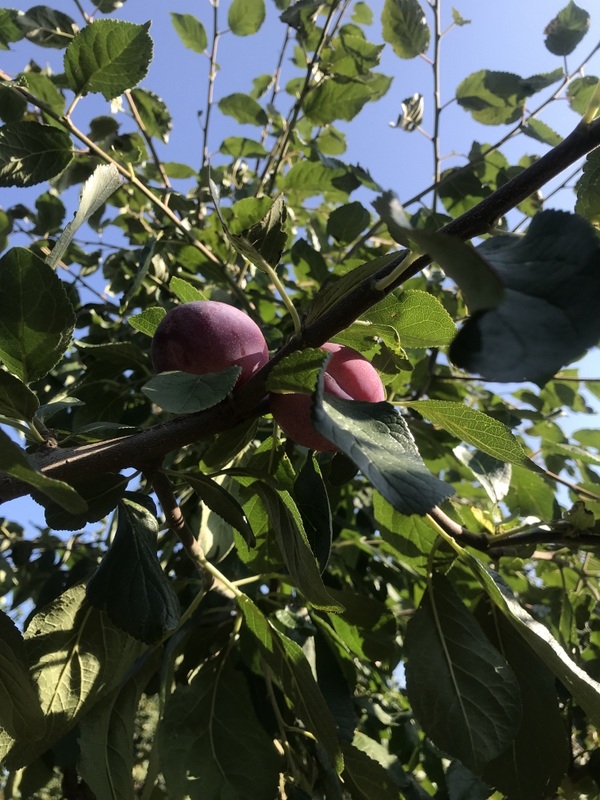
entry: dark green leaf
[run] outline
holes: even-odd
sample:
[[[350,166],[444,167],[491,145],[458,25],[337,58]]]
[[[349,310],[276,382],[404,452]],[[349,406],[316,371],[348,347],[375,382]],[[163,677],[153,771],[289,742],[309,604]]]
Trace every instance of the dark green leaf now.
[[[522,132],[528,136],[536,140],[554,147],[558,145],[563,140],[562,137],[546,124],[539,120],[532,118],[526,124],[521,127]]]
[[[230,661],[210,660],[196,672],[189,685],[179,687],[168,697],[158,733],[162,767],[170,797],[194,800],[219,800],[227,797],[238,800],[252,800],[275,797],[282,760],[272,740],[256,717],[247,683],[242,673],[231,666]]]
[[[259,126],[263,126],[267,124],[268,120],[267,115],[258,102],[248,95],[241,93],[234,93],[223,98],[219,101],[218,106],[221,112],[226,115],[231,116],[237,121],[243,124],[249,124]]]
[[[576,185],[577,202],[575,208],[576,212],[580,214],[592,223],[593,225],[598,226],[600,219],[600,151],[595,150],[588,154],[584,164],[582,174]]]
[[[470,75],[461,82],[456,91],[456,97],[459,104],[471,113],[474,119],[481,123],[489,125],[509,124],[517,121],[522,116],[525,100],[532,92],[523,79],[516,74],[486,70],[480,70]]]
[[[21,381],[9,373],[4,371],[0,371],[0,414],[10,418],[18,420],[31,421],[39,406],[39,402],[35,394]]]
[[[0,9],[0,50],[8,50],[11,43],[19,41],[24,37],[24,33],[18,22],[19,13],[16,9],[6,8]]]
[[[440,574],[434,574],[433,580],[416,613],[407,626],[405,645],[407,659],[406,674],[408,697],[417,720],[436,745],[477,773],[490,761],[505,750],[517,733],[521,722],[521,704],[519,683],[505,659],[490,643],[476,621],[457,596],[448,580]]]
[[[170,581],[162,570],[156,553],[158,529],[157,519],[146,508],[129,499],[125,499],[119,504],[117,529],[109,551],[88,583],[87,598],[92,605],[106,612],[111,621],[121,629],[142,642],[153,644],[178,626],[180,613],[179,601]]]
[[[264,0],[232,0],[228,12],[228,24],[232,32],[239,36],[245,36],[255,34],[261,27],[266,15],[266,12]]]
[[[172,119],[167,107],[163,100],[156,94],[146,89],[136,88],[132,90],[131,95],[144,126],[146,132],[149,136],[159,138],[166,144],[169,139],[169,135],[172,128]]]
[[[9,438],[5,432],[0,429],[0,470],[38,489],[55,502],[72,513],[81,513],[85,511],[86,506],[85,502],[69,484],[51,478],[36,469],[27,453],[17,444]]]
[[[278,195],[260,221],[254,224],[248,229],[243,231],[242,234],[261,256],[273,267],[277,266],[287,242],[288,236],[286,229],[287,209],[282,195]]]
[[[294,483],[294,495],[298,509],[300,512],[310,547],[316,558],[321,572],[325,570],[329,557],[333,533],[331,508],[322,475],[317,462],[312,454],[309,454]]]
[[[171,12],[172,23],[184,46],[193,51],[200,54],[204,52],[207,46],[208,41],[205,29],[201,22],[191,14],[182,14]]]
[[[3,84],[0,87],[0,121],[7,123],[14,123],[22,120],[27,110],[27,102],[23,96],[11,86]]]
[[[375,797],[379,800],[398,800],[399,796],[398,787],[388,774],[386,769],[377,761],[372,758],[366,753],[349,743],[344,741],[343,745],[344,761],[344,781],[351,793],[353,800],[371,800]]]
[[[588,12],[577,5],[571,0],[552,20],[545,29],[545,44],[548,50],[554,55],[563,56],[569,55],[576,47],[588,31],[590,24],[590,16]]]
[[[394,51],[400,58],[409,59],[414,58],[427,50],[430,39],[430,32],[424,12],[418,0],[385,0],[382,16],[383,36],[384,40],[393,46]]]
[[[368,226],[370,222],[370,215],[366,208],[360,202],[356,201],[348,204],[342,205],[332,211],[327,220],[327,233],[340,243],[350,243],[356,239]]]
[[[65,131],[49,125],[43,125],[34,121],[22,121],[8,124],[0,128],[0,186],[8,187],[13,186],[28,187],[53,178],[66,168],[72,158],[73,153],[71,139]]]
[[[24,14],[18,16],[17,23],[27,38],[39,46],[60,49],[65,49],[78,32],[78,28],[73,19],[60,11],[54,9],[47,6],[39,5],[31,8]]]
[[[32,680],[23,638],[13,622],[4,611],[0,611],[0,723],[10,736],[18,740],[33,741],[39,739],[44,734],[45,722],[35,685]]]
[[[392,406],[386,402],[376,403],[342,400],[331,397],[323,397],[322,376],[321,372],[320,385],[315,395],[312,417],[315,428],[351,459],[373,485],[396,509],[405,514],[424,514],[453,494],[452,488],[436,478],[427,470],[418,452],[412,436],[404,420]]]
[[[223,400],[231,392],[241,372],[241,368],[234,365],[218,373],[209,373],[202,375],[195,375],[178,371],[166,372],[160,374],[151,379],[142,387],[142,391],[147,397],[166,411],[171,413],[182,414],[193,413],[211,408]]]
[[[325,125],[338,120],[350,121],[359,113],[367,102],[376,101],[386,93],[392,82],[391,78],[379,73],[370,73],[366,76],[351,78],[340,75],[334,76],[323,81],[307,95],[303,103],[303,109],[307,117],[316,125]]]
[[[255,546],[255,538],[244,512],[237,500],[227,491],[214,480],[200,473],[194,475],[188,474],[184,475],[186,481],[210,510],[238,531],[244,538],[249,547]]]
[[[471,317],[463,327],[450,348],[450,358],[460,367],[480,374],[491,380],[506,381],[545,381],[559,369],[579,357],[600,338],[600,318],[595,312],[600,299],[600,274],[596,266],[600,250],[595,230],[582,218],[562,212],[548,211],[541,213],[534,218],[525,237],[499,236],[484,242],[479,249],[503,280],[507,288],[504,301],[496,308]]]
[[[33,498],[44,506],[46,523],[51,529],[73,531],[80,530],[90,523],[100,521],[115,509],[125,490],[128,481],[122,475],[113,473],[105,474],[78,481],[76,485],[77,492],[87,505],[87,510],[77,514],[70,513],[55,501],[37,495]]]
[[[69,45],[65,53],[65,71],[69,87],[77,94],[100,93],[108,100],[137,85],[145,76],[152,58],[153,44],[148,32],[151,23],[139,25],[127,22],[107,19],[96,21],[84,28]]]

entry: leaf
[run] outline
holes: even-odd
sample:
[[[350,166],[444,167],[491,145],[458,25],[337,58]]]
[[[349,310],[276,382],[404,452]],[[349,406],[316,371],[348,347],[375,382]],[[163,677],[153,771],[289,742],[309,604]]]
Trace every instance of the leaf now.
[[[406,516],[400,513],[376,491],[373,497],[373,509],[376,521],[380,527],[382,538],[394,548],[394,557],[402,563],[407,563],[412,567],[420,572],[424,571],[427,565],[430,553],[435,545],[438,536],[428,517],[421,517],[416,515]]]
[[[2,370],[0,373],[0,414],[13,419],[20,420],[31,421],[36,412],[39,407],[39,402],[36,395],[21,381],[17,378],[9,373]]]
[[[169,282],[169,288],[182,303],[193,302],[199,300],[205,300],[209,299],[205,293],[188,282],[174,275]]]
[[[59,11],[44,5],[36,5],[23,14],[18,15],[16,22],[28,40],[41,47],[64,49],[78,32],[78,28],[73,19],[69,16]]]
[[[232,32],[239,36],[247,36],[257,33],[265,20],[266,12],[264,0],[232,0],[228,12],[228,24]]]
[[[411,434],[404,420],[388,402],[373,403],[343,400],[323,395],[323,372],[321,372],[318,389],[314,397],[312,420],[316,429],[354,462],[376,489],[402,514],[424,514],[453,494],[453,489],[436,478],[427,470],[419,454]]]
[[[231,116],[238,122],[242,124],[249,124],[259,126],[265,126],[268,122],[268,118],[266,113],[258,103],[258,102],[248,95],[241,93],[234,93],[223,98],[218,102],[218,106],[221,112],[226,115]]]
[[[466,609],[445,577],[436,573],[415,614],[408,624],[405,638],[407,694],[416,718],[432,741],[445,752],[459,759],[467,767],[477,773],[492,759],[502,753],[517,733],[521,720],[520,690],[516,677],[503,657],[490,643],[473,616]]]
[[[320,370],[329,362],[331,355],[319,348],[307,348],[300,351],[295,351],[277,363],[267,376],[266,387],[269,392],[282,393],[298,393],[311,394],[314,390]]]
[[[568,734],[559,708],[554,676],[508,621],[495,607],[488,603],[485,607],[478,607],[478,618],[491,641],[504,655],[519,681],[523,710],[521,726],[515,739],[505,751],[487,764],[483,772],[484,779],[515,800],[544,800],[555,793],[568,768],[570,751]]]
[[[90,478],[84,478],[76,483],[76,490],[87,506],[86,510],[76,514],[70,513],[54,501],[32,494],[34,500],[44,506],[46,525],[55,530],[66,530],[73,531],[80,530],[90,523],[102,520],[116,507],[124,492],[127,484],[127,479],[117,473],[107,473]]]
[[[37,470],[27,453],[2,430],[0,430],[0,470],[38,489],[61,506],[72,513],[80,513],[85,511],[86,506],[85,502],[69,484],[49,477]]]
[[[574,662],[546,627],[532,617],[519,603],[508,586],[497,573],[486,568],[480,561],[465,550],[460,555],[476,576],[492,601],[545,664],[564,685],[595,726],[600,725],[600,683],[594,680]]]
[[[485,413],[461,403],[449,401],[425,400],[404,403],[408,407],[413,408],[429,421],[441,427],[463,441],[476,447],[483,452],[503,462],[536,470],[536,465],[528,458],[519,442],[507,426]]]
[[[580,214],[596,227],[600,225],[600,153],[597,149],[587,155],[583,168],[582,174],[577,183],[575,189],[577,197],[575,208],[576,213]]]
[[[279,263],[282,253],[286,246],[288,235],[286,229],[287,211],[283,196],[281,194],[276,197],[260,220],[247,229],[242,231],[242,235],[267,263],[274,267]],[[236,211],[240,204],[245,201],[241,201],[235,204]]]
[[[227,798],[239,800],[274,797],[277,790],[279,773],[282,768],[281,759],[270,737],[257,718],[247,683],[242,672],[234,669],[230,661],[222,658],[208,661],[196,672],[189,685],[178,687],[167,699],[163,718],[158,729],[158,740],[161,757],[161,765],[169,795],[172,800],[221,800]]]
[[[8,123],[0,128],[0,187],[29,187],[55,177],[66,168],[73,156],[73,151],[70,136],[63,130],[33,121]]]
[[[350,121],[355,118],[367,102],[374,102],[386,94],[393,79],[380,73],[369,72],[366,76],[358,76],[354,78],[341,75],[335,75],[324,80],[309,92],[303,100],[302,107],[307,118],[316,125],[327,125],[338,120]]]
[[[586,112],[590,103],[596,92],[599,80],[596,76],[584,76],[584,77],[574,79],[567,88],[567,96],[571,109],[583,116]]]
[[[277,541],[286,566],[294,583],[302,593],[308,602],[320,609],[338,612],[344,609],[328,593],[323,583],[315,556],[311,549],[298,509],[288,492],[275,490],[265,483],[258,481],[252,484],[252,490],[260,497],[267,511],[270,527]]]
[[[146,132],[149,136],[158,138],[166,144],[169,140],[170,132],[173,126],[171,116],[167,107],[163,100],[157,95],[149,90],[141,88],[136,88],[131,91],[131,96],[144,126]]]
[[[238,531],[244,538],[249,547],[255,546],[255,538],[244,511],[236,499],[225,489],[214,480],[199,473],[192,475],[188,473],[184,477],[186,481],[210,510]]]
[[[399,796],[398,787],[388,774],[386,769],[378,762],[367,754],[350,743],[344,741],[343,745],[344,761],[345,766],[343,775],[345,783],[351,793],[353,800],[372,800],[376,797],[380,800],[398,800]]]
[[[332,236],[338,243],[351,243],[367,228],[370,223],[370,215],[366,208],[360,202],[357,201],[339,206],[330,213],[327,219],[327,224],[326,228],[328,235]]]
[[[207,373],[203,375],[195,375],[178,371],[163,372],[151,379],[142,387],[142,391],[147,397],[166,411],[177,414],[187,414],[205,410],[218,404],[231,392],[241,372],[240,366],[233,365],[218,373]]]
[[[229,155],[236,159],[241,158],[260,158],[269,154],[266,148],[259,142],[243,137],[227,137],[222,142],[220,148],[220,152],[225,155]]]
[[[294,497],[301,516],[309,545],[317,561],[321,573],[325,570],[330,554],[333,534],[331,509],[327,492],[319,466],[313,454],[309,454],[306,459],[294,483]]]
[[[247,627],[256,642],[263,657],[280,683],[284,692],[293,704],[294,713],[317,739],[324,749],[332,765],[339,773],[343,767],[343,758],[334,721],[314,677],[310,666],[303,651],[300,646],[280,632],[269,622],[247,595],[241,595],[237,600],[246,622]]]
[[[137,85],[145,76],[152,58],[152,41],[148,33],[150,22],[140,25],[127,22],[107,19],[95,21],[84,28],[67,47],[64,60],[65,72],[69,88],[77,94],[100,93],[108,100]]]
[[[469,111],[475,120],[483,124],[491,125],[508,124],[513,123],[520,119],[523,113],[525,99],[534,93],[524,80],[516,74],[489,70],[480,70],[466,77],[458,86],[456,92],[456,98],[460,106]]]
[[[207,34],[203,25],[196,17],[191,14],[180,14],[171,12],[171,18],[173,26],[185,47],[197,53],[202,54],[206,49],[208,42]]]
[[[478,248],[506,284],[505,299],[497,308],[474,315],[466,323],[450,347],[450,358],[457,366],[480,374],[490,380],[544,382],[562,367],[579,357],[600,338],[600,317],[594,312],[600,300],[600,274],[597,269],[599,246],[595,230],[582,218],[565,212],[545,211],[534,217],[525,237],[502,235],[486,241]]]
[[[140,641],[150,644],[157,642],[167,633],[175,629],[179,622],[180,612],[179,601],[170,581],[161,568],[157,555],[158,521],[146,508],[126,498],[119,505],[116,532],[110,548],[87,585],[86,596],[93,606],[106,612],[113,624]]]
[[[58,361],[69,344],[75,321],[75,316],[63,284],[52,269],[32,252],[24,248],[13,248],[0,258],[0,357],[8,369],[24,382],[31,382],[44,376]]]
[[[389,295],[370,309],[361,319],[377,324],[384,322],[395,330],[403,347],[410,348],[424,348],[444,346],[450,343],[456,335],[456,327],[451,317],[437,298],[425,291],[413,289],[407,289]]]
[[[123,686],[119,687],[80,720],[78,737],[79,753],[77,769],[79,775],[95,796],[110,800],[135,800],[133,771],[136,761],[134,749],[136,732],[136,714],[143,689],[159,665],[159,651],[155,650],[135,672]]]
[[[509,491],[512,471],[511,465],[496,459],[480,451],[472,452],[461,446],[453,447],[453,453],[461,463],[468,467],[494,503],[498,504],[506,495]]]
[[[54,268],[62,259],[77,231],[106,201],[124,182],[124,178],[119,173],[114,164],[98,165],[92,174],[85,182],[81,191],[78,208],[73,219],[67,225],[45,262]]]
[[[544,30],[546,47],[552,54],[560,56],[567,56],[576,48],[587,32],[590,25],[590,16],[588,12],[576,5],[574,1],[571,1],[553,18]]]
[[[521,126],[521,131],[528,136],[533,139],[549,145],[553,147],[557,146],[564,138],[547,125],[539,120],[531,118],[527,123]]]
[[[46,722],[46,729],[40,739],[33,743],[14,743],[3,763],[11,770],[31,762],[70,731],[85,713],[123,680],[127,672],[143,650],[141,644],[114,627],[107,617],[87,604],[82,585],[70,589],[34,616],[25,633],[25,647],[33,679],[36,684]]]
[[[422,8],[418,0],[385,0],[381,18],[383,30],[383,39],[391,45],[394,51],[400,58],[409,59],[414,58],[427,50],[430,39],[430,31]]]
[[[369,737],[358,730],[354,735],[351,747],[348,743],[343,743],[343,748],[345,763],[348,767],[348,773],[355,786],[366,792],[365,800],[372,800],[380,795],[376,792],[368,795],[369,785],[378,773],[360,755],[357,759],[357,753],[363,753],[374,762],[384,769],[386,775],[402,792],[402,800],[429,800],[430,796],[419,784],[413,774],[405,772],[399,759],[396,755],[390,753],[388,749],[389,743],[383,744]]]
[[[166,314],[166,310],[162,307],[149,307],[139,314],[132,315],[128,319],[128,323],[135,329],[151,337],[153,336],[160,322]]]
[[[35,687],[31,677],[23,637],[13,622],[4,611],[0,611],[0,724],[7,734],[16,740],[35,741],[44,735],[45,721]]]
[[[24,33],[18,22],[19,13],[16,9],[2,8],[0,11],[0,50],[10,50],[9,44],[19,41],[24,37]]]

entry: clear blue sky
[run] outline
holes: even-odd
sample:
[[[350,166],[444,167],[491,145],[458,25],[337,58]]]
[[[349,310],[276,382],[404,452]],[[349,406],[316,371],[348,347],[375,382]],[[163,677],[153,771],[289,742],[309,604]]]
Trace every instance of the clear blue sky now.
[[[452,4],[472,24],[452,30],[442,45],[442,102],[450,101],[459,82],[470,73],[483,68],[514,72],[524,77],[562,67],[562,60],[545,50],[543,29],[568,0],[453,0],[444,3],[444,27],[450,23]],[[394,189],[402,201],[432,182],[431,143],[416,131],[410,134],[390,127],[388,123],[397,119],[401,101],[415,92],[424,94],[426,106],[424,129],[431,128],[432,70],[424,60],[401,61],[386,47],[379,71],[395,77],[388,94],[376,104],[368,105],[352,123],[338,126],[347,132],[348,148],[346,158],[367,168],[384,189]],[[164,160],[200,164],[202,133],[197,111],[206,105],[208,58],[183,48],[171,24],[170,12],[195,14],[211,34],[212,8],[208,0],[148,1],[128,0],[113,17],[135,22],[152,20],[151,35],[155,43],[155,57],[147,77],[141,85],[161,95],[173,115],[174,125],[169,144],[158,148]],[[251,89],[253,76],[273,72],[285,30],[277,21],[279,13],[271,0],[267,0],[267,20],[258,35],[242,38],[227,33],[220,40],[218,59],[220,67],[215,86],[215,100],[235,91],[246,92]],[[441,131],[442,153],[448,157],[443,166],[461,164],[474,139],[480,142],[495,142],[507,129],[476,124],[465,111],[453,104],[443,114]],[[12,46],[11,52],[0,52],[0,67],[10,73],[16,73],[33,57],[41,66],[50,65],[55,72],[62,71],[62,52],[35,47],[23,40]],[[568,61],[569,69],[577,65],[600,38],[600,6],[597,0],[577,0],[577,4],[590,12],[593,27]],[[555,104],[540,117],[564,136],[578,123],[565,101]],[[209,146],[215,154],[223,137],[245,132],[233,120],[214,113]],[[74,112],[74,122],[84,129],[90,116],[111,113],[103,98],[85,98]],[[10,502],[1,512],[22,522],[44,519],[30,501],[22,500]],[[508,158],[547,151],[547,147],[521,136],[502,149]],[[32,203],[39,191],[36,187],[30,190],[0,190],[0,205],[6,207],[19,202]],[[369,3],[374,13],[371,41],[382,42],[380,18],[383,1]],[[51,5],[81,22],[75,3],[68,0],[55,0]],[[573,209],[574,195],[565,191],[553,199],[549,207]],[[600,375],[600,362],[596,351],[585,359],[586,375]],[[228,1],[219,10],[221,31],[226,29]],[[599,55],[587,69],[588,74],[600,74]],[[590,427],[598,422],[593,417],[577,422],[576,427]],[[531,99],[529,107],[536,107],[542,94]],[[257,129],[249,128],[245,133],[256,137]],[[76,202],[76,189],[69,196],[71,204]],[[107,229],[106,240],[117,236]],[[89,12],[91,3],[82,3]]]

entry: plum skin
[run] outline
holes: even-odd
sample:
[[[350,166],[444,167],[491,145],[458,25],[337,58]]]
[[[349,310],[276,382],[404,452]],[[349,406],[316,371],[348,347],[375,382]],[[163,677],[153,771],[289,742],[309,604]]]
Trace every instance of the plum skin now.
[[[374,402],[385,401],[385,391],[381,380],[377,371],[366,358],[350,347],[333,343],[326,343],[320,348],[332,354],[324,376],[324,392],[338,398]],[[327,452],[336,452],[338,448],[314,429],[310,413],[312,399],[310,395],[298,393],[281,394],[270,393],[270,408],[273,416],[286,435],[297,443],[312,450]]]
[[[198,375],[219,372],[233,365],[239,365],[242,371],[236,383],[237,387],[246,381],[268,361],[269,357],[266,341],[258,325],[246,314],[235,307],[223,302],[208,300],[201,300],[181,304],[168,311],[157,327],[152,340],[151,355],[154,371],[161,372],[177,370]]]

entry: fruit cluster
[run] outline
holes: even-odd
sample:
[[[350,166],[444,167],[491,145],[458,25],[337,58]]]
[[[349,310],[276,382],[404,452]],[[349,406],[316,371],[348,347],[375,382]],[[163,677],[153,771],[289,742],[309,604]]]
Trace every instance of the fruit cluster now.
[[[151,352],[154,369],[158,372],[177,370],[199,375],[221,371],[232,365],[242,367],[237,386],[250,379],[269,359],[267,344],[259,327],[245,313],[225,303],[207,300],[185,303],[169,311],[158,325],[153,338]],[[349,347],[333,343],[326,343],[321,348],[332,354],[324,376],[324,391],[337,398],[378,402],[385,399],[384,387],[376,370],[361,354]],[[301,445],[314,450],[334,452],[337,448],[314,429],[310,415],[311,399],[309,395],[297,393],[280,394],[270,393],[270,409],[275,419],[286,435]]]

